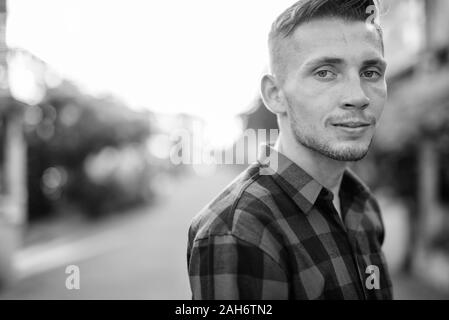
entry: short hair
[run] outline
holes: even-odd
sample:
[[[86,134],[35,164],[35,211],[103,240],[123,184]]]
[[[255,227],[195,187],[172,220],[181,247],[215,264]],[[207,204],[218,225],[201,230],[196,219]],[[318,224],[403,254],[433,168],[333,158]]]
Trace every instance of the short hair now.
[[[270,56],[273,60],[275,48],[275,41],[287,38],[292,35],[297,28],[302,24],[313,20],[327,17],[332,18],[337,18],[349,21],[358,21],[367,22],[373,13],[375,18],[370,21],[376,29],[379,34],[381,41],[382,51],[384,51],[383,34],[380,24],[377,22],[380,16],[381,5],[380,0],[299,0],[281,14],[273,23],[269,35],[269,40]],[[371,6],[376,10],[372,13],[367,9]]]

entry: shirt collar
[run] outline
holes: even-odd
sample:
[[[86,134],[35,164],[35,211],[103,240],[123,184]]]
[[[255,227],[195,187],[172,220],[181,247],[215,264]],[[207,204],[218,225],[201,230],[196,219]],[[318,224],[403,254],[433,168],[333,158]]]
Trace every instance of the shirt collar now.
[[[270,145],[265,144],[261,146],[258,161],[261,168],[260,175],[271,175],[275,181],[295,202],[305,214],[309,213],[317,200],[319,196],[332,200],[332,193],[318,182],[304,170],[286,156],[276,150]],[[343,176],[340,194],[351,195],[354,200],[366,200],[370,193],[368,188],[350,169],[346,169]]]

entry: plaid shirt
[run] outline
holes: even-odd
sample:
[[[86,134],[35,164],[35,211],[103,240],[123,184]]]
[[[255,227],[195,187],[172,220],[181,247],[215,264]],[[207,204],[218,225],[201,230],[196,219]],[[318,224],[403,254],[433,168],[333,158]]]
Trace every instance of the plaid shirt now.
[[[392,299],[391,283],[385,259],[381,249],[384,238],[384,228],[378,204],[367,187],[349,169],[345,171],[341,186],[340,197],[343,220],[333,206],[333,194],[317,182],[296,164],[270,147],[266,147],[256,163],[250,166],[194,218],[190,228],[187,257],[189,276],[193,299]],[[273,155],[278,157],[276,169],[262,165]],[[261,168],[271,170],[270,174],[261,174]],[[373,286],[376,280],[380,283],[380,287]],[[369,271],[377,268],[377,272]]]

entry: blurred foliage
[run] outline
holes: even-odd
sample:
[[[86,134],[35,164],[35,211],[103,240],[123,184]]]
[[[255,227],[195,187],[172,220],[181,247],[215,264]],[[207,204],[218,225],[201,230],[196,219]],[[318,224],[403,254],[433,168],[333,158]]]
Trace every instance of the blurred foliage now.
[[[98,216],[114,208],[116,209],[143,201],[144,196],[134,193],[126,192],[125,188],[118,183],[111,180],[101,183],[93,181],[86,173],[85,164],[87,158],[99,152],[106,147],[112,147],[119,148],[125,145],[144,143],[150,132],[148,117],[131,111],[118,101],[110,97],[99,98],[82,94],[79,89],[69,82],[63,81],[60,85],[54,88],[49,88],[44,99],[39,105],[28,107],[25,113],[25,126],[28,145],[28,207],[30,220],[48,215],[61,203],[75,204],[83,212],[93,217]],[[48,191],[47,182],[53,189]],[[134,181],[141,184],[146,181]]]

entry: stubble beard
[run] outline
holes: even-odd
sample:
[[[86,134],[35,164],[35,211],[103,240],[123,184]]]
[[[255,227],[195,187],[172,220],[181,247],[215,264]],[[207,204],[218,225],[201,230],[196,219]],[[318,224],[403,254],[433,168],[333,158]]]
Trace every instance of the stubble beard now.
[[[319,137],[309,135],[305,135],[298,123],[294,116],[293,116],[289,122],[295,139],[298,143],[324,156],[334,160],[345,162],[356,162],[362,160],[367,154],[372,143],[372,139],[367,147],[347,147],[335,148],[331,146],[329,142],[325,141]]]

